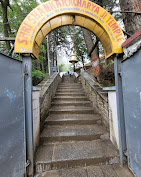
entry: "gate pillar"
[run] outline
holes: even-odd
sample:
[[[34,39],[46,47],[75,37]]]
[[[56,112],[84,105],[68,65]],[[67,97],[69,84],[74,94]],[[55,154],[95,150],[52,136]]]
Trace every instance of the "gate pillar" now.
[[[24,78],[24,84],[25,102],[25,116],[26,138],[26,148],[27,156],[26,154],[27,160],[27,175],[31,177],[35,176],[34,175],[34,159],[33,161],[34,156],[34,152],[33,137],[33,123],[32,106],[32,58],[30,57],[24,57],[22,58],[23,62]]]
[[[115,78],[116,89],[117,105],[118,122],[119,134],[119,147],[120,159],[120,163],[123,167],[125,160],[126,162],[125,156],[126,155],[124,155],[127,149],[126,142],[125,124],[124,113],[123,95],[122,85],[121,68],[122,55],[118,55],[120,56],[114,58],[114,62]]]

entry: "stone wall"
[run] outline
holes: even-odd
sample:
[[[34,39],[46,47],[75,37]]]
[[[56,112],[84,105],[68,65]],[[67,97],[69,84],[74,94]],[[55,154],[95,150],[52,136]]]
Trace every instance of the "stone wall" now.
[[[103,95],[106,95],[106,93],[102,94],[99,92],[98,93],[97,86],[96,87],[95,82],[92,77],[85,72],[81,73],[81,82],[84,89],[88,97],[92,103],[93,107],[96,112],[97,113],[101,115],[102,117],[102,121],[105,125],[108,129],[109,127],[109,112],[108,97]]]
[[[110,132],[110,139],[116,148],[119,149],[119,133],[117,109],[117,103],[115,87],[111,87],[103,88],[103,92],[102,94],[101,89],[97,89],[97,87],[94,77],[85,72],[84,72],[82,73],[81,74],[81,82],[84,89],[88,97],[92,103],[93,107],[96,112],[102,116],[102,121],[106,127],[107,127]],[[104,92],[104,96],[103,94]]]
[[[33,87],[33,131],[34,141],[34,145],[35,153],[37,149],[39,144],[40,131],[43,129],[44,122],[48,115],[49,110],[51,106],[51,102],[53,97],[55,96],[56,90],[58,86],[58,85],[61,81],[62,80],[59,74],[57,73],[55,73],[50,76],[50,77],[43,80],[37,87]]]
[[[55,95],[58,85],[61,81],[61,78],[59,74],[57,73],[55,73],[52,75],[47,79],[46,79],[39,84],[39,85],[37,86],[41,88],[40,95],[40,109],[41,125],[41,130],[44,124],[44,122],[48,115],[49,110],[51,106],[51,103],[52,99]]]

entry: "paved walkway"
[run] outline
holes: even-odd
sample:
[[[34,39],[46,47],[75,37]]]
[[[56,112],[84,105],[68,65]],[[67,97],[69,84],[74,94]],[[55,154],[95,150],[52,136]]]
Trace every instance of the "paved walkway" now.
[[[59,85],[55,96],[52,102],[52,105],[47,118],[45,122],[44,129],[41,135],[41,144],[38,150],[35,158],[36,164],[36,176],[45,177],[131,177],[133,176],[127,168],[121,168],[119,165],[119,155],[117,149],[113,145],[109,139],[109,134],[105,127],[102,125],[100,116],[96,114],[91,105],[91,103],[87,98],[84,92],[80,83],[74,83],[73,78],[65,75],[63,82]]]

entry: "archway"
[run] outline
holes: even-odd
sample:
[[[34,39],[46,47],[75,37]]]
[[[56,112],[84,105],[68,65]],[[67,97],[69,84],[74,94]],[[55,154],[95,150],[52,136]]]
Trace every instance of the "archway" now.
[[[39,54],[40,47],[43,41],[48,34],[48,33],[57,28],[62,26],[73,25],[77,25],[85,28],[93,32],[97,37],[100,41],[104,49],[105,54],[105,58],[109,58],[112,54],[118,54],[123,52],[122,48],[122,44],[125,40],[124,34],[116,21],[106,10],[94,3],[88,0],[51,0],[46,2],[39,6],[29,13],[21,25],[19,29],[16,37],[15,46],[15,53],[19,53],[24,55],[23,60],[23,67],[25,70],[25,87],[26,85],[25,91],[26,91],[25,95],[25,99],[27,102],[25,110],[26,114],[26,120],[29,125],[26,130],[27,142],[27,152],[28,160],[30,160],[29,173],[31,176],[33,173],[33,163],[34,165],[33,156],[33,151],[32,132],[33,134],[32,127],[32,115],[31,111],[32,103],[32,91],[31,66],[32,64],[30,55],[34,58],[38,58]]]
[[[121,29],[115,19],[104,9],[98,5],[90,1],[86,0],[51,0],[46,2],[39,6],[29,13],[21,25],[19,29],[16,37],[15,46],[15,53],[19,53],[23,54],[30,55],[35,58],[38,58],[40,46],[48,33],[56,28],[63,26],[70,25],[74,24],[88,29],[94,33],[101,42],[104,49],[105,54],[105,58],[107,58],[114,54],[123,52],[121,46],[125,39],[124,35]]]

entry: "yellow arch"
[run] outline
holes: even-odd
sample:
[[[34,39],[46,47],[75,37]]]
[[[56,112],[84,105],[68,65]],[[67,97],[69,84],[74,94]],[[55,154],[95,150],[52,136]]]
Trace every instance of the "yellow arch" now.
[[[116,21],[106,10],[94,3],[88,0],[51,0],[44,3],[33,10],[29,13],[21,25],[19,29],[16,37],[15,46],[15,53],[20,53],[28,55],[31,54],[34,58],[38,58],[39,54],[40,46],[48,33],[56,28],[67,25],[71,25],[74,24],[88,29],[94,33],[101,42],[103,46],[106,58],[107,58],[116,53],[123,53],[121,45],[125,40],[124,34]]]

